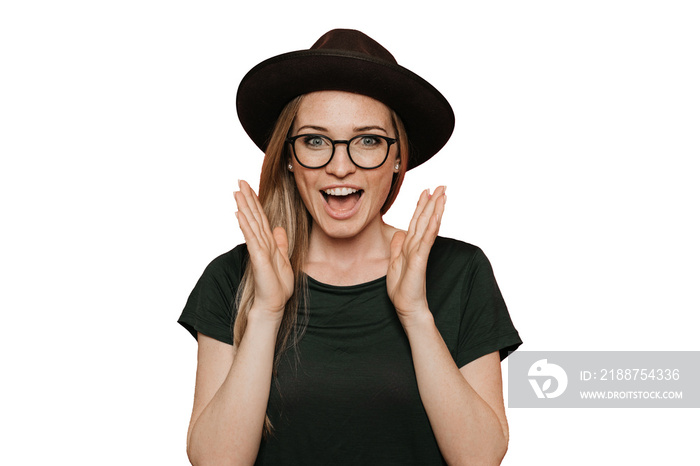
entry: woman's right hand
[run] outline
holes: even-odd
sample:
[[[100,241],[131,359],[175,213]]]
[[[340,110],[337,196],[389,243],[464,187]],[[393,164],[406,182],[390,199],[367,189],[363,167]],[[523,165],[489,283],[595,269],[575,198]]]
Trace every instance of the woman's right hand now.
[[[272,317],[277,318],[281,320],[285,306],[294,291],[294,274],[288,256],[288,241],[286,232],[282,227],[278,227],[271,231],[268,220],[254,191],[245,181],[239,181],[239,191],[235,192],[234,196],[238,209],[236,215],[247,245],[252,267],[255,291],[253,306],[256,310],[267,313]]]

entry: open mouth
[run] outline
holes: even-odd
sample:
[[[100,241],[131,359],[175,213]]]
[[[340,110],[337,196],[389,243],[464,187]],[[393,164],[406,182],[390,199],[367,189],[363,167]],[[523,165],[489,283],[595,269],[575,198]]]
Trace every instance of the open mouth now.
[[[342,212],[349,212],[356,206],[362,196],[364,191],[362,190],[351,188],[343,187],[341,188],[332,188],[321,191],[322,194],[327,204],[333,211]]]

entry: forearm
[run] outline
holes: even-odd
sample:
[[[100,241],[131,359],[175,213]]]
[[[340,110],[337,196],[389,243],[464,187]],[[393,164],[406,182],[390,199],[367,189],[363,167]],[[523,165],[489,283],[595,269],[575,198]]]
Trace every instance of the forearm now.
[[[409,339],[420,395],[441,451],[448,464],[500,464],[507,448],[507,425],[503,425],[494,411],[469,384],[455,364],[435,324],[431,313],[427,312],[409,322],[404,322],[404,328]]]
[[[215,464],[220,465],[253,464],[257,455],[262,435],[270,388],[276,336],[279,328],[279,322],[259,316],[251,309],[245,333],[237,347],[231,368],[225,380],[215,395],[193,424],[188,443],[188,455],[192,464],[199,465]]]

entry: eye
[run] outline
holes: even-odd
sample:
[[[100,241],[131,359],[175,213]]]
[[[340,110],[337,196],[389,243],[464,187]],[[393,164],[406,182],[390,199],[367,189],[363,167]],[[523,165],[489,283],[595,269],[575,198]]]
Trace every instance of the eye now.
[[[382,141],[379,137],[371,135],[363,135],[358,137],[356,144],[357,145],[363,148],[372,148],[380,145]]]
[[[318,135],[309,135],[302,138],[305,147],[312,149],[322,149],[327,147],[330,145],[328,141],[325,137]]]

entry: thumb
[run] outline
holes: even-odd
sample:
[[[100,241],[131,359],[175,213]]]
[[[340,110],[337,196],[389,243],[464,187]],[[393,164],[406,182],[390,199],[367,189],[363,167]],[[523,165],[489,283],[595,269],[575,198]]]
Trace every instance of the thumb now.
[[[390,245],[390,255],[391,261],[397,258],[400,254],[407,234],[403,231],[397,231],[393,236]]]
[[[288,258],[288,251],[289,247],[288,242],[286,231],[283,227],[276,227],[273,231],[273,237],[278,248],[285,258]]]

